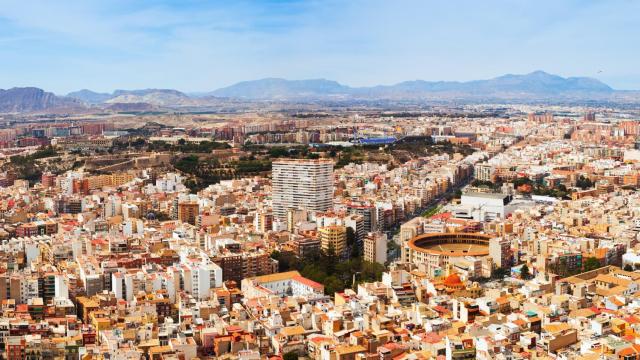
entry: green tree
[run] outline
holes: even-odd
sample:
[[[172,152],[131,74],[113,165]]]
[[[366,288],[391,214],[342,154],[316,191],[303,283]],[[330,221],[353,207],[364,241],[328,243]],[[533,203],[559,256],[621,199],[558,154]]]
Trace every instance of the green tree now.
[[[332,295],[337,292],[343,291],[345,287],[345,283],[334,275],[330,276],[328,276],[324,281],[323,283],[325,287],[325,293],[331,295]]]
[[[283,360],[297,360],[299,357],[297,353],[293,351],[286,353],[283,356]]]
[[[320,258],[320,265],[321,263],[328,274],[333,274],[335,270],[337,265],[340,261],[338,254],[336,254],[336,250],[334,244],[329,244],[327,250],[322,252]]]
[[[155,215],[156,220],[162,222],[162,221],[166,221],[170,220],[170,218],[168,214],[164,212],[156,212]]]
[[[533,182],[527,177],[522,177],[514,180],[513,183],[516,188],[523,185],[531,185]]]
[[[357,244],[357,236],[354,229],[350,227],[346,227],[346,233],[347,245],[350,249],[351,250],[351,254],[350,254],[352,258],[360,256],[360,251],[359,244]]]
[[[594,270],[599,268],[602,266],[600,262],[597,258],[593,257],[589,257],[584,261],[583,265],[583,269],[585,272]]]
[[[190,193],[196,194],[203,188],[199,182],[193,179],[188,179],[184,181],[184,185],[189,189]]]
[[[576,186],[579,187],[583,190],[593,187],[593,183],[590,179],[585,177],[582,175],[580,175],[576,182]]]
[[[275,158],[284,157],[289,155],[289,151],[284,147],[274,147],[269,150],[269,156],[273,158]]]
[[[462,195],[462,191],[459,189],[454,192],[454,198],[456,199],[460,199]]]
[[[193,155],[190,155],[182,158],[174,164],[174,167],[179,170],[186,173],[195,173],[197,169],[198,171],[199,165],[199,160],[197,156]]]
[[[48,147],[42,147],[29,156],[32,159],[38,159],[50,157],[57,156],[58,154],[55,148],[51,146],[46,146]]]
[[[279,265],[279,271],[283,272],[286,271],[297,269],[298,265],[298,258],[292,253],[287,251],[283,252],[277,251],[273,251],[271,254],[271,258],[277,260]]]
[[[421,216],[429,218],[435,215],[440,211],[441,207],[440,205],[435,205],[430,207],[421,214]]]
[[[328,274],[316,263],[309,263],[302,268],[301,273],[303,276],[308,278],[317,282],[324,283]]]
[[[350,257],[353,258],[359,258],[362,254],[362,250],[358,244],[357,244],[351,248],[351,252]]]
[[[529,279],[531,276],[530,270],[527,264],[524,264],[521,268],[520,274],[522,279]]]
[[[501,268],[497,268],[492,271],[491,278],[500,280],[504,278],[504,276],[510,275],[508,269]]]

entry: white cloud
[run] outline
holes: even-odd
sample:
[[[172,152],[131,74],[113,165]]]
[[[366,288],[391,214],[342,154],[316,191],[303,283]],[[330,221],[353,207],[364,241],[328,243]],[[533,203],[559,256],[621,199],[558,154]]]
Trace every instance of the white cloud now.
[[[566,75],[593,75],[602,68],[616,68],[610,78],[618,84],[625,73],[634,74],[638,50],[631,43],[639,35],[637,15],[640,3],[617,1],[593,3],[548,1],[531,3],[504,1],[481,2],[399,1],[310,1],[289,3],[273,2],[172,3],[117,1],[26,1],[6,0],[0,8],[0,30],[7,29],[0,38],[0,75],[4,87],[27,83],[61,92],[86,87],[102,90],[139,87],[170,87],[188,91],[205,91],[243,80],[273,76],[292,78],[329,78],[355,86],[397,82],[410,79],[465,80],[541,69]]]

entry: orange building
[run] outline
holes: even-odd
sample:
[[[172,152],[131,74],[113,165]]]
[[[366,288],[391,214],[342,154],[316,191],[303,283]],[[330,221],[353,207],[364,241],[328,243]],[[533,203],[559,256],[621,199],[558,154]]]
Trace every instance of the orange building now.
[[[182,222],[188,223],[194,225],[195,225],[199,214],[199,207],[198,203],[193,201],[183,202],[179,203],[178,208],[178,219]]]

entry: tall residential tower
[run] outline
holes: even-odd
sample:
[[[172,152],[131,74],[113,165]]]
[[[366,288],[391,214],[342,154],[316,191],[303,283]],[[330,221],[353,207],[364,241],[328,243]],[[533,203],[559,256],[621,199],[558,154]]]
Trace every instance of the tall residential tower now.
[[[272,174],[273,213],[275,217],[283,221],[287,221],[287,213],[290,209],[314,211],[325,211],[331,208],[333,197],[333,161],[326,159],[307,160],[303,159],[285,159],[273,161]]]

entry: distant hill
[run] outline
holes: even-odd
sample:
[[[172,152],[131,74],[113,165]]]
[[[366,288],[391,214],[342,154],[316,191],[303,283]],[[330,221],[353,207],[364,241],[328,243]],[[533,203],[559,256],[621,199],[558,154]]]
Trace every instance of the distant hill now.
[[[151,111],[156,109],[154,106],[148,103],[138,103],[132,102],[130,103],[117,103],[109,104],[105,105],[105,109],[113,111],[122,112],[132,112]]]
[[[187,105],[192,102],[189,96],[176,90],[154,90],[126,91],[117,90],[114,94],[116,96],[104,102],[108,104],[123,103],[145,103],[157,106],[172,106]]]
[[[126,90],[118,89],[113,92],[112,96],[115,97],[125,95],[144,96],[154,94],[159,94],[170,95],[180,97],[185,97],[187,95],[177,90],[171,89],[146,89],[130,90]]]
[[[572,77],[564,78],[557,75],[553,75],[542,71],[536,71],[525,75],[505,75],[490,80],[469,82],[468,84],[477,86],[477,90],[496,91],[519,91],[535,93],[574,92],[613,92],[612,88],[600,81],[596,79],[585,77]]]
[[[5,90],[0,89],[0,112],[8,113],[17,112],[28,112],[43,111],[55,109],[79,109],[84,107],[82,103],[76,99],[65,97],[61,97],[54,94],[35,87],[25,87],[17,88],[18,87]]]
[[[83,89],[78,91],[72,92],[67,94],[67,97],[74,98],[82,101],[89,104],[98,104],[110,99],[114,95],[107,93],[101,93],[95,92],[87,89]]]
[[[128,104],[136,104],[147,103],[151,105],[163,106],[180,105],[189,101],[190,97],[179,91],[171,89],[151,89],[129,90],[116,90],[112,93],[100,93],[85,89],[70,93],[66,96],[80,100],[88,104],[96,105],[99,104],[115,104],[119,103]]]
[[[511,98],[518,97],[571,96],[580,96],[598,94],[611,94],[614,90],[607,85],[595,79],[584,77],[573,77],[565,78],[540,71],[536,71],[525,75],[506,75],[487,80],[478,80],[465,82],[445,81],[429,81],[419,80],[403,82],[393,85],[354,88],[342,85],[337,82],[323,79],[307,80],[266,79],[240,82],[234,85],[216,90],[210,93],[212,96],[252,99],[269,99],[269,100],[340,96],[354,98],[385,99],[397,99],[406,98],[411,99],[425,97],[441,97],[445,98],[456,97],[500,97]]]
[[[320,97],[332,95],[348,95],[353,89],[337,82],[323,79],[301,80],[287,80],[279,78],[267,78],[265,79],[241,82],[231,86],[212,91],[209,95],[220,97],[255,99],[282,99]]]

